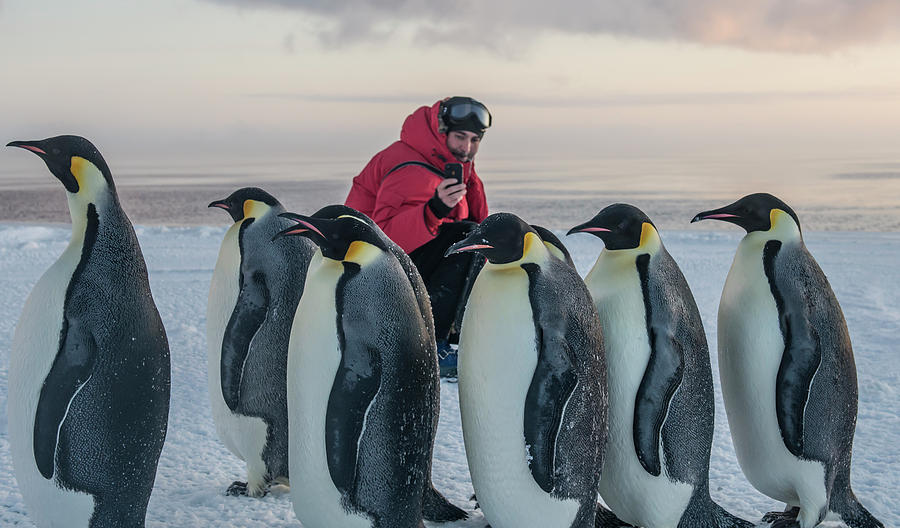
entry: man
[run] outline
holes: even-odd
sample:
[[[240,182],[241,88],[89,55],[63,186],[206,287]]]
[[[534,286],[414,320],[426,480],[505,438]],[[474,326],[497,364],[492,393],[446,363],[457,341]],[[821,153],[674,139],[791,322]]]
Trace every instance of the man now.
[[[483,184],[476,174],[473,161],[485,131],[491,124],[491,115],[483,104],[471,98],[456,96],[419,108],[406,118],[399,139],[374,156],[355,180],[344,204],[370,216],[390,238],[408,253],[422,275],[431,300],[442,376],[456,376],[456,354],[450,346],[451,334],[466,297],[476,270],[474,266],[482,264],[472,252],[443,258],[448,247],[467,236],[473,227],[489,214]],[[447,176],[456,172],[461,174],[460,181]]]

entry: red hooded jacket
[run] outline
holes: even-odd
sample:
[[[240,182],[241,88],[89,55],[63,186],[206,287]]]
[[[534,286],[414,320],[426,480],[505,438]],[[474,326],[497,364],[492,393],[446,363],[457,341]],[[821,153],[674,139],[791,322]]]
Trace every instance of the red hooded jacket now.
[[[429,107],[423,105],[406,118],[401,131],[400,139],[375,155],[354,180],[344,204],[369,216],[396,243],[408,254],[436,237],[441,223],[465,220],[480,222],[489,215],[483,184],[476,174],[473,162],[463,163],[463,181],[467,186],[466,195],[445,218],[437,218],[427,205],[442,178],[424,167],[409,165],[387,174],[392,169],[403,162],[416,161],[427,163],[442,171],[445,163],[457,161],[446,145],[447,135],[442,129],[438,114],[441,101]]]

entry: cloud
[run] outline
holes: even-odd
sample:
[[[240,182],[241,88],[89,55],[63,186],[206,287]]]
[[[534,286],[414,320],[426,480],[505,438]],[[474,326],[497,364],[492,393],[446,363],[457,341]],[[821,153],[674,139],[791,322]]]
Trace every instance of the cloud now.
[[[893,0],[574,0],[553,3],[542,0],[447,0],[441,1],[413,0],[209,0],[217,3],[250,9],[263,6],[295,10],[322,17],[330,22],[318,30],[318,36],[326,45],[335,46],[388,38],[404,27],[413,27],[415,43],[430,44],[444,43],[488,47],[500,52],[516,54],[536,35],[553,32],[566,34],[609,35],[655,40],[672,40],[764,51],[795,52],[827,52],[851,46],[900,37],[900,2]]]
[[[615,107],[719,105],[749,105],[761,103],[810,102],[840,99],[863,100],[900,100],[900,90],[877,88],[856,88],[843,90],[772,91],[744,92],[682,92],[639,94],[612,94],[607,96],[579,98],[568,97],[563,99],[502,94],[490,94],[479,98],[492,105],[540,108],[582,108]],[[362,95],[318,94],[282,92],[278,93],[247,93],[242,96],[255,98],[295,100],[319,103],[400,104],[415,105],[433,99],[434,95],[422,94]]]
[[[292,33],[288,33],[283,40],[282,46],[286,53],[292,54],[296,54],[295,35]]]

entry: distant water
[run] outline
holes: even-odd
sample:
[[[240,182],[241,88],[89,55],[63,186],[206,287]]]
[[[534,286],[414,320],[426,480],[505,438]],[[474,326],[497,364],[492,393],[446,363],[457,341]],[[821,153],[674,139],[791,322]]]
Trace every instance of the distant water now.
[[[516,159],[492,158],[487,151],[478,157],[478,171],[485,183],[491,211],[511,211],[533,223],[560,229],[585,221],[609,203],[626,202],[640,207],[663,229],[683,229],[698,211],[721,206],[751,192],[772,192],[793,207],[807,231],[900,231],[900,151],[894,160],[869,157],[794,157],[790,158],[715,156],[674,158]],[[242,186],[260,186],[277,196],[290,211],[311,212],[326,204],[343,202],[352,179],[364,165],[367,159],[219,159],[209,160],[110,160],[123,206],[136,224],[223,224],[222,211],[207,210],[206,205]],[[63,191],[38,160],[6,151],[0,157],[0,221],[68,222],[68,215]],[[709,223],[703,229],[725,227]]]

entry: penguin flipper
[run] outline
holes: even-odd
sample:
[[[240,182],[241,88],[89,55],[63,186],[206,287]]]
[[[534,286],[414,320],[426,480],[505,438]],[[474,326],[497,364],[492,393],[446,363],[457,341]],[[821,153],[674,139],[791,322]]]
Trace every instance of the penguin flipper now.
[[[558,328],[546,327],[542,325],[536,328],[539,347],[539,357],[525,401],[524,432],[526,445],[530,447],[530,470],[537,484],[546,492],[550,493],[554,486],[554,461],[556,442],[564,408],[575,388],[577,377],[572,359],[572,353],[565,339],[565,334]]]
[[[252,340],[264,322],[269,304],[269,293],[265,283],[265,276],[261,273],[242,273],[239,295],[234,309],[226,327],[222,343],[220,366],[222,394],[225,402],[232,411],[237,411],[244,368]]]
[[[377,345],[363,342],[348,342],[344,345],[340,364],[334,379],[327,406],[325,428],[326,451],[329,473],[337,489],[345,495],[351,492],[356,474],[357,451],[366,415],[381,383],[381,366]]]
[[[764,249],[764,268],[779,314],[779,323],[785,346],[776,380],[776,410],[778,423],[785,445],[792,454],[799,457],[804,455],[803,431],[805,410],[813,378],[821,362],[822,352],[820,339],[810,319],[812,310],[823,309],[815,299],[810,299],[807,292],[820,290],[822,281],[827,288],[827,281],[818,269],[812,270],[807,267],[801,275],[804,283],[800,284],[785,277],[777,259],[783,247],[779,240],[768,241]],[[818,271],[819,281],[811,280],[815,278],[814,271]]]
[[[666,314],[652,310],[649,295],[649,277],[648,270],[650,255],[646,254],[637,257],[637,267],[641,279],[649,339],[651,351],[648,363],[636,395],[633,425],[633,435],[636,454],[641,464],[647,472],[658,477],[661,472],[661,464],[659,454],[660,434],[672,397],[683,379],[684,361],[684,351],[681,343],[675,339],[673,329],[676,323],[668,318]]]
[[[90,378],[97,355],[97,347],[93,335],[76,321],[64,319],[63,342],[41,389],[35,416],[33,442],[35,462],[42,476],[48,480],[52,477],[54,470],[54,463],[59,431],[73,399]]]
[[[408,255],[398,246],[385,236],[386,242],[392,254],[397,258],[415,293],[417,303],[422,320],[431,341],[435,340],[434,331],[434,325],[431,304],[429,295],[419,272]]]

